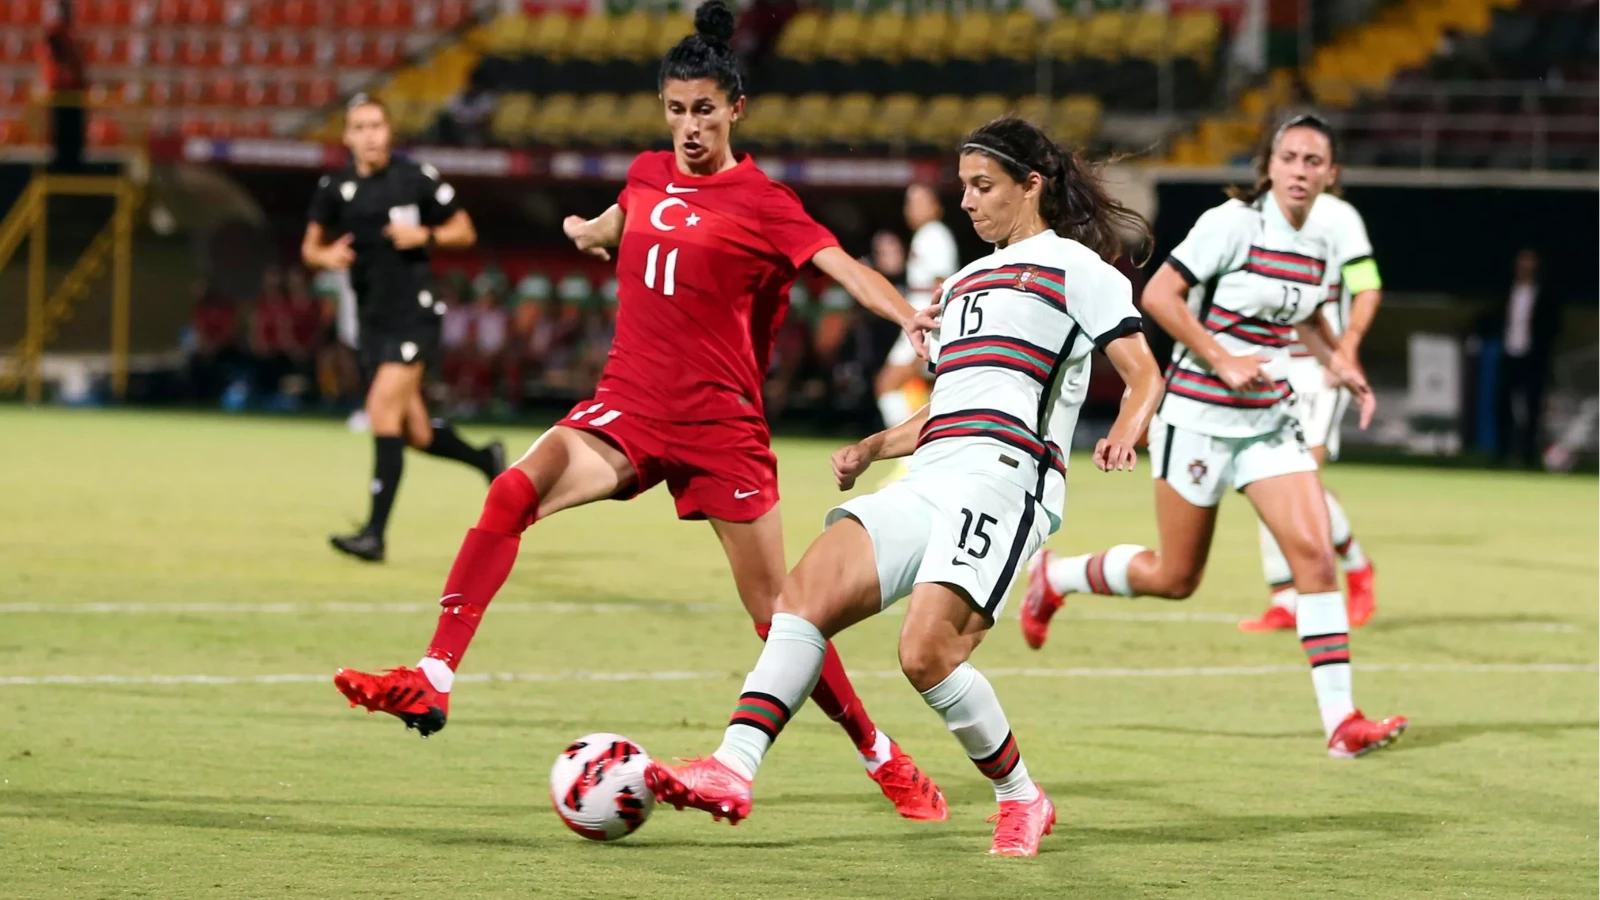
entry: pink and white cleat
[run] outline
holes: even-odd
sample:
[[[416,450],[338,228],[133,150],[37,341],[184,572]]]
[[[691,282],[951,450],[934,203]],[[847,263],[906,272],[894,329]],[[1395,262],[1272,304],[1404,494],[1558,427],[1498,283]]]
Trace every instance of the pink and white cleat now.
[[[1042,549],[1029,561],[1027,589],[1020,615],[1020,624],[1025,641],[1032,649],[1040,649],[1047,639],[1050,620],[1064,605],[1065,595],[1055,590],[1048,580],[1048,568],[1055,555],[1047,549]]]
[[[1369,720],[1357,709],[1349,714],[1335,730],[1328,742],[1328,754],[1335,758],[1355,758],[1383,748],[1397,740],[1409,726],[1409,720],[1402,716],[1394,716],[1378,721]]]
[[[1056,813],[1053,805],[1040,786],[1034,784],[1040,795],[1031,801],[1000,801],[1000,811],[987,820],[996,824],[990,855],[1029,857],[1037,856],[1040,841],[1043,836],[1051,833],[1056,820]]]
[[[653,760],[646,771],[645,781],[660,802],[668,804],[679,810],[689,807],[710,813],[716,822],[726,818],[732,826],[749,815],[752,803],[750,781],[714,757],[685,760],[683,766],[667,766]]]

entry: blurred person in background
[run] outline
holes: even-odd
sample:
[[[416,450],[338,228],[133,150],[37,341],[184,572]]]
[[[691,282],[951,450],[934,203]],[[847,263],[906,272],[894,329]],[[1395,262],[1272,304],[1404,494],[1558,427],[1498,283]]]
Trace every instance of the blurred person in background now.
[[[466,278],[460,272],[452,272],[439,281],[439,295],[446,308],[441,323],[441,365],[442,379],[448,390],[451,414],[460,414],[471,391],[466,379],[470,374],[472,350],[472,321],[476,311],[466,299],[469,288]]]
[[[457,204],[454,189],[432,167],[392,156],[390,115],[382,103],[360,93],[347,105],[344,140],[352,159],[345,169],[322,177],[312,200],[301,250],[305,264],[321,269],[348,271],[360,316],[359,349],[365,374],[370,378],[366,406],[374,437],[374,460],[368,521],[358,532],[330,536],[330,544],[338,551],[371,563],[385,559],[385,532],[403,470],[405,446],[474,467],[490,481],[504,469],[503,449],[498,443],[472,448],[450,425],[429,417],[421,390],[427,366],[437,364],[442,308],[433,294],[431,254],[434,247],[465,248],[475,244],[476,234],[469,215]]]
[[[541,318],[543,308],[554,295],[554,284],[547,274],[537,268],[526,272],[513,288],[512,295],[515,304],[511,320],[511,333],[506,356],[505,396],[512,409],[521,409],[527,388],[527,380],[537,374],[538,364],[531,354],[532,336]]]
[[[594,393],[610,351],[615,333],[615,319],[618,302],[618,280],[613,277],[603,282],[595,298],[581,312],[581,320],[577,342],[579,355],[574,374],[574,388],[578,393],[586,395]]]
[[[219,400],[230,383],[248,370],[248,360],[241,346],[242,329],[237,304],[214,291],[204,280],[196,280],[191,288],[195,305],[187,350],[187,374],[192,399],[204,403],[213,403]]]
[[[960,267],[954,237],[942,221],[944,210],[935,190],[927,184],[913,183],[906,191],[904,207],[905,220],[913,235],[904,267],[908,301],[919,310],[931,303],[939,284]],[[885,428],[891,428],[909,417],[927,398],[927,377],[925,364],[920,366],[908,340],[902,336],[895,344],[877,375],[875,386],[878,408]],[[908,395],[905,389],[914,380],[920,382],[914,395]],[[897,464],[897,471],[904,471],[904,461]]]
[[[1501,359],[1496,391],[1496,462],[1503,465],[1512,460],[1527,468],[1538,468],[1542,449],[1545,388],[1550,371],[1555,341],[1560,327],[1560,303],[1544,287],[1541,280],[1541,259],[1534,249],[1523,249],[1516,255],[1511,283],[1506,295],[1501,332]]]
[[[475,295],[470,325],[472,338],[471,355],[471,401],[474,412],[496,403],[499,378],[503,374],[510,330],[510,315],[501,302],[501,296],[506,285],[505,277],[496,270],[483,273],[474,281]]]
[[[275,266],[268,266],[263,272],[261,289],[249,316],[248,329],[248,345],[252,360],[253,392],[269,404],[275,403],[281,393],[284,379],[290,374],[292,367],[289,353],[292,347],[291,313],[284,286],[282,270]]]

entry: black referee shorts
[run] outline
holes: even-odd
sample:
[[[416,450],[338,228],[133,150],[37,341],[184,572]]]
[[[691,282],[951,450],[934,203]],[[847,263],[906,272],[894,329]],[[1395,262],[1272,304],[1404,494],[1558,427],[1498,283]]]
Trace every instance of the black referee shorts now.
[[[440,323],[436,320],[403,328],[377,330],[363,327],[359,337],[359,354],[361,367],[366,378],[370,379],[383,363],[421,364],[430,369],[435,369],[438,363],[441,330]]]

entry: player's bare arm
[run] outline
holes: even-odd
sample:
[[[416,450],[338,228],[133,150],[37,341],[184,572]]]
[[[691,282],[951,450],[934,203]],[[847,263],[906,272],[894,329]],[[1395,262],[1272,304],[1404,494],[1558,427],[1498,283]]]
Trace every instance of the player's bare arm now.
[[[386,226],[383,233],[400,250],[407,250],[430,245],[441,248],[460,249],[473,246],[476,241],[476,231],[469,215],[465,210],[457,210],[444,224],[436,226],[393,224]]]
[[[1163,394],[1163,383],[1159,367],[1143,333],[1134,333],[1110,342],[1104,351],[1128,388],[1122,399],[1118,416],[1106,437],[1097,442],[1093,457],[1095,465],[1102,471],[1133,471],[1137,462],[1136,444],[1146,431]]]
[[[1359,427],[1364,431],[1369,425],[1376,408],[1376,399],[1373,391],[1358,363],[1337,350],[1339,343],[1330,323],[1321,315],[1315,315],[1310,319],[1299,325],[1297,329],[1300,340],[1314,356],[1323,364],[1332,383],[1350,390],[1357,400],[1360,413]]]
[[[1240,390],[1251,384],[1266,380],[1261,368],[1266,359],[1257,355],[1231,356],[1187,307],[1186,296],[1191,286],[1180,272],[1170,264],[1163,264],[1144,289],[1142,296],[1143,311],[1152,318],[1176,341],[1198,356],[1233,390]]]
[[[880,459],[898,458],[911,455],[915,450],[918,436],[929,415],[929,407],[925,406],[904,422],[835,451],[831,460],[834,474],[840,490],[849,490],[872,463]]]
[[[818,252],[810,261],[847,291],[859,304],[883,318],[899,325],[906,334],[921,359],[928,359],[923,330],[915,324],[915,310],[881,274],[851,257],[838,246],[829,246]]]
[[[563,223],[564,232],[580,251],[604,260],[610,260],[609,249],[617,246],[620,242],[625,222],[625,213],[619,205],[614,204],[603,213],[591,220],[574,215],[566,217]]]
[[[1360,346],[1375,319],[1382,297],[1381,289],[1373,288],[1358,292],[1353,296],[1349,320],[1344,333],[1339,342],[1338,352],[1344,355],[1352,362],[1358,362]]]
[[[307,266],[320,269],[337,270],[347,269],[354,261],[355,255],[351,245],[354,235],[347,234],[330,243],[325,240],[325,232],[320,224],[313,222],[308,224],[301,246],[302,260]]]

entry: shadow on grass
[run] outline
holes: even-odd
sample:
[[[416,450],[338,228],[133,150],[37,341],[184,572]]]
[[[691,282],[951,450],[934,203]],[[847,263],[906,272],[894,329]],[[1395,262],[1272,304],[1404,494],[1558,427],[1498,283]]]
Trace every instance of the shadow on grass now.
[[[327,837],[366,837],[410,841],[425,845],[495,847],[540,850],[575,847],[572,836],[554,831],[549,835],[409,822],[392,824],[332,823],[262,811],[286,805],[281,801],[262,801],[259,807],[208,798],[161,797],[84,792],[0,791],[0,819],[45,819],[84,824],[132,825],[143,828],[178,828]],[[1434,822],[1431,816],[1406,813],[1368,812],[1332,815],[1196,815],[1185,820],[1133,827],[1098,827],[1073,824],[1064,817],[1055,828],[1056,841],[1080,847],[1119,845],[1205,844],[1252,840],[1284,834],[1323,833],[1350,830],[1400,836],[1421,834]],[[888,833],[876,827],[869,832],[840,828],[823,835],[775,835],[769,838],[727,840],[723,826],[706,821],[707,837],[648,836],[616,846],[639,854],[688,847],[774,849],[896,845],[903,854],[941,854],[986,841],[990,827],[977,817],[960,821],[935,825],[906,822],[902,834]],[[476,812],[504,813],[519,820],[544,811],[535,806],[461,806]],[[1073,796],[1070,787],[1058,791],[1059,796]],[[353,805],[329,801],[322,805],[347,807]],[[794,794],[787,799],[800,803],[805,797]]]
[[[1494,626],[1568,626],[1586,631],[1591,627],[1587,624],[1544,615],[1510,614],[1475,616],[1466,616],[1445,614],[1431,615],[1390,615],[1381,613],[1357,633],[1383,633],[1423,628],[1428,629],[1459,626],[1475,627]]]

